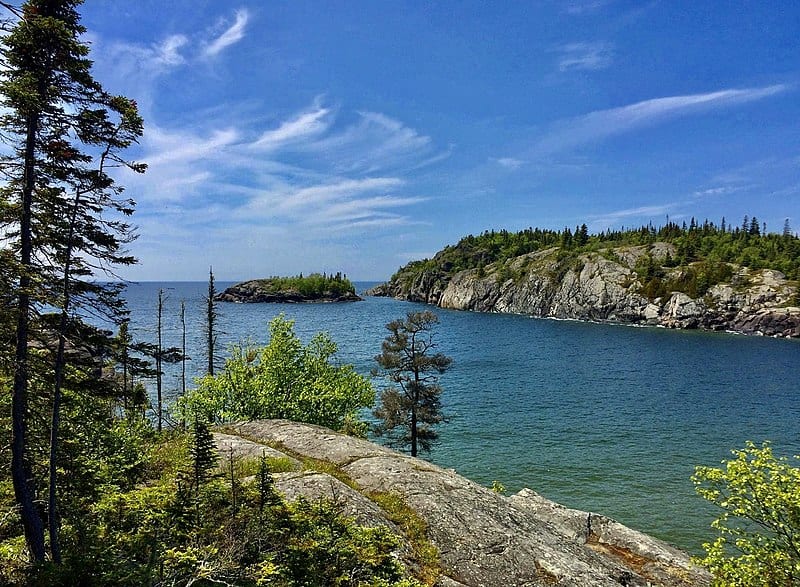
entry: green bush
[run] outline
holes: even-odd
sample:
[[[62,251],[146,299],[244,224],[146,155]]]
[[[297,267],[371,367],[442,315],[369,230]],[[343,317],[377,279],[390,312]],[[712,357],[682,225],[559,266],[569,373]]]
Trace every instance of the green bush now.
[[[721,514],[710,524],[717,534],[715,542],[703,544],[706,554],[698,561],[711,571],[718,586],[734,585],[740,587],[781,587],[800,584],[800,468],[792,466],[786,458],[775,457],[769,444],[765,442],[760,448],[749,441],[744,449],[732,451],[734,458],[723,462],[723,468],[697,467],[693,478],[698,494],[721,508]]]
[[[334,362],[337,346],[324,332],[316,334],[305,347],[294,332],[294,321],[286,320],[282,314],[270,322],[270,342],[260,349],[250,344],[233,345],[223,370],[214,376],[206,376],[199,380],[197,388],[188,392],[178,403],[179,416],[188,421],[198,419],[217,423],[234,420],[248,420],[280,418],[322,425],[337,430],[347,428],[356,431],[361,429],[354,423],[361,409],[373,405],[375,394],[369,379],[357,373],[351,365],[339,365]]]

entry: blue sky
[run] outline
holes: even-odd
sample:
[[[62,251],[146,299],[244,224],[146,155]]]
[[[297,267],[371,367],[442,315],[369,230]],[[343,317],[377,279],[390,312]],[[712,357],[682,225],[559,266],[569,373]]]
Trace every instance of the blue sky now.
[[[81,8],[98,79],[110,90],[137,99],[146,121],[145,137],[130,155],[150,165],[146,175],[119,177],[138,204],[135,220],[141,236],[131,248],[141,264],[122,273],[131,280],[204,280],[211,264],[219,281],[312,271],[343,271],[356,280],[385,279],[404,262],[428,256],[469,233],[536,226],[558,229],[586,222],[592,230],[695,218],[738,222],[748,213],[780,232],[787,216],[795,229],[800,229],[800,4],[793,2],[721,2],[589,0],[532,0],[525,2],[459,2],[319,1],[232,2],[215,0],[90,0]]]

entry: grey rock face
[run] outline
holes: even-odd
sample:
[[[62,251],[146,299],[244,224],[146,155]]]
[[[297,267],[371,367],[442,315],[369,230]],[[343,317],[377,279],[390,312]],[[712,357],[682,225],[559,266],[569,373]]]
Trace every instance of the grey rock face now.
[[[385,526],[400,532],[368,496],[377,493],[396,493],[427,523],[429,540],[439,549],[442,574],[436,584],[444,587],[513,586],[540,586],[551,585],[585,587],[653,586],[684,587],[709,584],[709,575],[691,564],[686,554],[662,542],[630,529],[602,516],[564,508],[527,489],[509,498],[497,494],[450,471],[362,440],[344,436],[321,427],[282,421],[262,421],[232,425],[232,435],[241,434],[257,444],[263,441],[288,452],[334,463],[353,483],[355,489],[323,473],[287,473],[276,476],[279,489],[289,497],[323,495],[340,500],[346,513],[355,516],[361,523]],[[241,444],[246,455],[255,452],[248,444]],[[405,542],[403,559],[411,547]],[[240,446],[230,442],[225,446]]]
[[[638,260],[647,253],[656,261],[675,255],[674,246],[664,243],[656,243],[648,247],[622,247],[606,253],[583,253],[568,266],[559,261],[557,249],[549,249],[520,256],[502,265],[494,264],[481,271],[472,268],[449,276],[439,271],[421,272],[408,288],[390,282],[375,290],[376,295],[385,295],[437,305],[443,308],[487,312],[517,313],[535,316],[652,325],[673,328],[719,330],[784,337],[800,337],[800,308],[790,304],[796,298],[797,286],[778,271],[736,268],[730,283],[715,284],[701,297],[695,299],[682,292],[668,292],[665,296],[651,300],[644,295],[642,282],[634,269]],[[674,268],[670,276],[678,277],[681,271]]]

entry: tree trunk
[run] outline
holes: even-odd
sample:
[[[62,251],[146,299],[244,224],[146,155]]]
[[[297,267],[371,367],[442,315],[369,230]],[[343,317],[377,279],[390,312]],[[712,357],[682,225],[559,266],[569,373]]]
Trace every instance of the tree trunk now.
[[[160,289],[158,294],[157,317],[157,338],[156,369],[157,399],[157,430],[160,434],[163,426],[162,385],[162,323],[163,301],[163,290]]]
[[[215,288],[213,271],[210,267],[209,276],[209,281],[207,299],[207,342],[208,360],[207,371],[209,376],[214,376],[215,325],[216,317],[216,311],[214,305]]]
[[[59,328],[59,336],[57,353],[54,368],[54,389],[50,436],[48,504],[48,526],[52,561],[56,564],[61,564],[61,559],[59,535],[59,524],[57,504],[57,464],[60,421],[60,412],[65,361],[65,347],[71,299],[69,281],[72,264],[73,239],[78,209],[80,202],[80,194],[76,194],[70,219],[63,277],[62,304]]]
[[[31,305],[30,296],[32,261],[32,206],[35,183],[35,143],[39,122],[39,114],[31,114],[27,122],[20,224],[20,260],[22,269],[19,281],[17,328],[16,337],[14,377],[12,396],[12,478],[16,500],[19,505],[27,545],[34,562],[41,562],[45,560],[44,526],[40,514],[35,505],[35,491],[30,464],[26,459],[29,373],[28,349]]]

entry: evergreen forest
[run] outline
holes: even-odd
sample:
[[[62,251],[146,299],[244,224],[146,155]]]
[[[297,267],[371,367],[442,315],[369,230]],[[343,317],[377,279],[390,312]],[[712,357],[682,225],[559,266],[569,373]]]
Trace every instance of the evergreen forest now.
[[[696,262],[731,263],[755,269],[775,269],[781,271],[790,279],[800,279],[800,238],[793,231],[787,218],[781,232],[768,232],[756,217],[745,216],[740,224],[730,224],[723,218],[719,224],[705,219],[701,224],[692,218],[688,224],[671,222],[657,228],[651,224],[635,228],[608,229],[590,235],[586,223],[571,229],[555,230],[530,227],[516,232],[505,230],[488,230],[476,236],[469,235],[459,240],[458,244],[446,246],[431,259],[411,262],[397,273],[416,273],[426,269],[436,269],[451,274],[467,269],[481,268],[496,262],[503,262],[518,256],[555,247],[569,255],[613,249],[618,247],[648,245],[658,242],[671,243],[678,253],[664,262],[665,267],[687,265]]]

